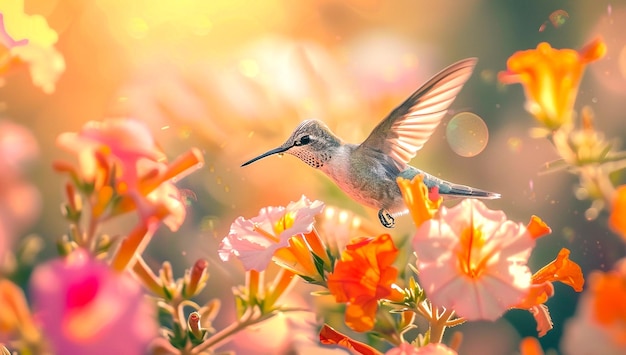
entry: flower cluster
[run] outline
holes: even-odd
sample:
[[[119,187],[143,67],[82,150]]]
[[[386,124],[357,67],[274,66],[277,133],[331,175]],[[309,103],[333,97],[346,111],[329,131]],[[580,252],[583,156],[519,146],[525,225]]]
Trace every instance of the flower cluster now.
[[[626,167],[626,153],[615,149],[614,144],[606,140],[603,133],[596,130],[594,126],[594,115],[590,106],[584,106],[579,115],[580,119],[577,124],[574,106],[578,91],[578,87],[586,65],[603,57],[607,51],[606,44],[600,39],[596,39],[579,51],[568,49],[554,49],[547,43],[541,43],[534,49],[518,52],[511,56],[507,64],[508,70],[500,73],[499,78],[504,84],[521,83],[524,87],[527,101],[526,108],[541,124],[539,135],[550,139],[561,159],[547,164],[550,169],[566,168],[580,178],[579,198],[586,198],[592,200],[592,205],[586,212],[587,219],[595,219],[603,208],[611,211],[610,226],[619,234],[626,238],[623,226],[624,214],[624,199],[608,176]]]
[[[67,200],[63,205],[63,212],[70,225],[70,233],[62,238],[58,245],[62,257],[40,265],[34,269],[30,282],[32,305],[28,305],[23,294],[15,284],[7,279],[0,278],[0,311],[0,341],[16,348],[35,353],[55,353],[134,354],[143,353],[157,336],[158,325],[153,302],[144,296],[141,285],[163,299],[164,307],[173,302],[179,303],[196,295],[207,284],[206,261],[200,261],[179,280],[174,280],[165,263],[159,279],[150,269],[141,255],[159,225],[163,223],[173,230],[178,229],[185,217],[185,206],[182,194],[172,181],[201,165],[203,159],[198,150],[192,149],[169,164],[144,123],[129,119],[112,119],[99,122],[88,122],[79,133],[63,133],[57,141],[58,145],[75,154],[78,159],[78,165],[64,161],[55,163],[55,169],[69,175],[65,189]],[[99,231],[103,223],[131,211],[137,211],[138,224],[124,236],[113,238]],[[5,130],[12,135],[13,143],[20,142],[19,130]],[[207,309],[196,305],[197,310]],[[16,163],[22,158],[16,155]]]
[[[72,222],[77,223],[86,220],[87,227],[84,231],[78,230],[72,241],[78,245],[93,248],[94,244],[100,249],[109,247],[108,241],[97,240],[96,228],[99,223],[135,210],[141,218],[137,226],[123,242],[113,261],[114,268],[121,270],[127,266],[136,251],[145,246],[142,242],[147,234],[153,233],[161,221],[174,231],[178,230],[186,215],[183,195],[172,181],[201,165],[203,160],[199,151],[193,148],[169,164],[153,139],[145,124],[131,119],[114,119],[101,122],[88,122],[79,133],[63,133],[57,140],[58,145],[74,154],[78,157],[78,166],[64,161],[55,162],[55,169],[68,174],[72,180],[66,185],[67,202],[64,206],[65,215]]]
[[[419,176],[412,180],[399,179],[398,184],[418,228],[411,244],[417,257],[416,269],[419,282],[401,277],[396,265],[400,251],[389,234],[356,237],[345,245],[339,256],[327,245],[328,237],[322,237],[314,227],[314,217],[321,214],[324,207],[319,201],[311,202],[305,198],[286,207],[268,207],[261,210],[259,216],[248,220],[239,217],[233,224],[229,235],[223,239],[220,254],[225,262],[234,254],[252,274],[266,270],[271,260],[286,271],[300,276],[304,281],[327,288],[336,303],[345,303],[344,325],[356,332],[374,331],[397,347],[388,353],[429,353],[429,349],[455,352],[440,343],[446,328],[466,321],[479,320],[495,320],[512,308],[528,309],[535,317],[539,336],[543,336],[553,327],[545,302],[554,295],[553,282],[560,281],[581,292],[584,281],[580,267],[568,259],[569,251],[564,248],[555,260],[533,275],[526,264],[537,239],[550,233],[550,228],[535,215],[527,225],[510,221],[503,212],[490,210],[479,200],[465,199],[452,208],[441,207],[440,197],[434,200]],[[320,334],[321,343],[340,345],[363,354],[378,354],[376,350],[325,325]],[[418,340],[416,349],[403,335],[413,327],[415,315],[424,317],[430,322],[429,339]],[[276,296],[261,298],[256,287],[249,287],[243,303],[274,304]],[[389,317],[389,311],[400,313],[401,317]]]

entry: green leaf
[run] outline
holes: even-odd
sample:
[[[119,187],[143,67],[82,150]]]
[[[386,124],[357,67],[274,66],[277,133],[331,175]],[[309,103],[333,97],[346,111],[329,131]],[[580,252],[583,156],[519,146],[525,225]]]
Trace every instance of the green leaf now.
[[[318,273],[322,278],[323,280],[324,278],[324,260],[320,257],[314,253],[312,251],[311,255],[312,254],[314,261],[315,266]]]

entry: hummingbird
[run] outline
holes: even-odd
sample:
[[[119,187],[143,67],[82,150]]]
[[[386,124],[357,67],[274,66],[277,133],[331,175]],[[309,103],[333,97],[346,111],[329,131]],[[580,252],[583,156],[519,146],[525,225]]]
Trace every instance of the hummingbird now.
[[[400,215],[407,212],[397,181],[397,177],[410,179],[422,173],[424,183],[430,190],[437,189],[443,197],[494,199],[499,198],[500,194],[450,182],[436,177],[410,165],[410,161],[428,140],[446,114],[449,107],[472,73],[477,62],[477,58],[468,58],[450,65],[431,78],[379,123],[361,144],[347,143],[337,136],[322,121],[309,119],[299,124],[283,144],[260,155],[242,164],[243,167],[270,155],[287,153],[298,158],[310,166],[323,172],[329,177],[349,196],[361,204],[378,210],[378,216],[382,225],[387,228],[393,228],[395,224],[394,216]]]

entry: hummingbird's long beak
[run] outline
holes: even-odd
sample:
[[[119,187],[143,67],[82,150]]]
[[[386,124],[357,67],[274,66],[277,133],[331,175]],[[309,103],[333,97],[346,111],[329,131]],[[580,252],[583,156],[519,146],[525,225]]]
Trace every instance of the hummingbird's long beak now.
[[[273,149],[262,154],[242,164],[241,167],[247,166],[248,165],[256,161],[271,155],[276,154],[282,153],[288,150],[291,147],[279,147],[274,149]]]

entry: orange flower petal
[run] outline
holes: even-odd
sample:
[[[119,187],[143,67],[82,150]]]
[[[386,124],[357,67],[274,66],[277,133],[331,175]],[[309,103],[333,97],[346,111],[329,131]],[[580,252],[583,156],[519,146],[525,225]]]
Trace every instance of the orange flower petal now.
[[[597,38],[591,42],[584,47],[579,52],[581,59],[584,63],[588,63],[600,59],[606,55],[607,49],[606,44],[599,38]]]
[[[545,283],[531,285],[527,294],[522,302],[513,308],[524,309],[531,309],[531,308],[544,303],[551,297],[554,295],[554,287],[551,282],[543,282]]]
[[[596,273],[592,281],[591,291],[593,295],[593,307],[596,320],[600,323],[606,326],[612,326],[616,324],[626,324],[626,297],[626,275],[617,271],[612,271],[605,273]]]
[[[290,238],[288,247],[281,248],[275,251],[273,259],[280,266],[301,275],[314,279],[319,280],[320,276],[315,265],[312,255],[304,239],[304,236],[300,234]]]
[[[568,258],[570,253],[569,249],[563,248],[560,251],[556,259],[541,269],[532,276],[533,284],[540,284],[546,282],[550,282],[559,281],[572,287],[575,291],[580,292],[582,291],[584,283],[584,278],[580,266]]]
[[[383,355],[375,349],[365,344],[352,339],[345,335],[335,330],[326,324],[325,323],[321,330],[319,335],[321,343],[327,345],[338,345],[350,350],[353,350],[363,355]]]
[[[37,331],[35,327],[31,313],[25,298],[24,293],[19,287],[9,280],[2,279],[0,282],[0,333],[12,333],[18,331],[22,331],[23,335],[31,338],[37,335]]]
[[[365,303],[348,303],[345,312],[345,322],[348,327],[357,332],[364,332],[373,329],[376,318],[376,312],[378,308],[378,303],[376,299],[372,299]]]
[[[544,353],[541,346],[539,342],[536,338],[530,337],[526,337],[521,341],[520,346],[520,351],[521,355],[544,355]]]
[[[358,238],[347,245],[342,257],[335,266],[334,272],[328,276],[327,281],[329,292],[335,296],[336,302],[348,302],[348,307],[346,313],[346,324],[356,331],[366,331],[373,328],[378,299],[402,300],[403,295],[391,286],[396,280],[398,272],[392,265],[398,255],[398,251],[389,235],[385,234],[374,238]]]
[[[542,220],[538,216],[533,215],[530,221],[527,226],[527,230],[534,239],[537,239],[541,237],[551,233],[551,228]]]
[[[411,180],[398,177],[397,182],[400,188],[404,200],[415,223],[415,225],[419,227],[424,221],[431,219],[438,210],[444,198],[439,197],[435,200],[430,200],[429,190],[423,182],[424,175],[417,175]],[[433,197],[439,196],[437,192]]]

